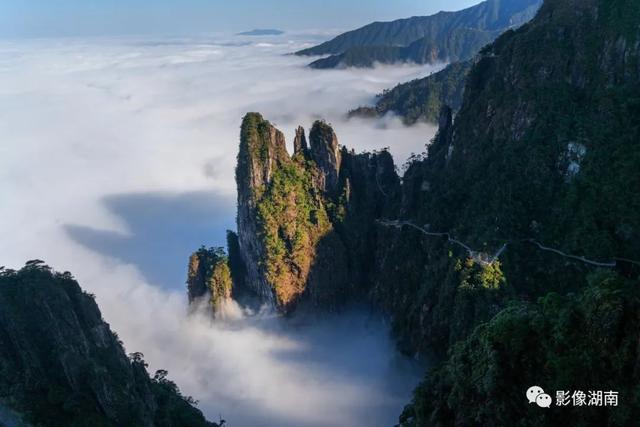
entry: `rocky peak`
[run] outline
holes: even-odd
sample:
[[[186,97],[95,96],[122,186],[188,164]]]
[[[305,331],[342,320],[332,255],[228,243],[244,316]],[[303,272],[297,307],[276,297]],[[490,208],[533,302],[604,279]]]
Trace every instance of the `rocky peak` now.
[[[310,132],[308,147],[303,127],[298,127],[295,134],[293,158],[288,156],[283,135],[258,113],[248,113],[243,120],[236,175],[238,191],[237,237],[232,233],[229,248],[229,264],[235,298],[238,283],[283,312],[291,312],[305,296],[319,304],[339,304],[347,294],[361,287],[369,270],[367,248],[373,235],[374,219],[381,216],[399,193],[399,181],[391,156],[388,152],[356,154],[340,148],[336,135],[330,125],[323,121],[315,121]],[[194,254],[190,264],[190,299],[207,293],[207,276],[200,270],[203,260]],[[347,259],[357,259],[349,265]]]
[[[274,169],[278,164],[288,161],[289,157],[286,148],[284,135],[267,121],[258,113],[247,113],[243,120],[241,128],[241,138],[236,171],[236,178],[239,196],[246,196],[253,198],[263,190],[270,180]]]
[[[189,258],[187,280],[187,288],[189,305],[197,299],[205,295],[207,290],[206,285],[206,269],[203,261],[197,252],[192,254]]]
[[[194,252],[189,259],[187,284],[188,292],[188,298],[190,304],[208,294],[211,304],[215,311],[223,301],[231,298],[232,294],[232,287],[231,272],[228,263],[228,258],[222,248],[209,248],[201,247],[198,251]]]
[[[302,126],[298,126],[295,133],[294,142],[294,156],[300,153],[306,156],[308,149],[304,128]]]
[[[240,144],[236,172],[238,207],[237,218],[238,244],[242,261],[246,267],[246,283],[249,288],[267,301],[274,302],[274,296],[271,288],[265,278],[265,274],[260,262],[265,257],[264,248],[258,238],[259,226],[256,220],[256,209],[258,202],[267,190],[275,171],[279,166],[292,162],[286,150],[285,140],[283,134],[262,117],[259,113],[246,113],[241,126]]]
[[[323,121],[316,121],[313,125],[309,135],[311,150],[311,156],[316,163],[321,173],[320,185],[323,191],[328,192],[332,192],[336,189],[340,169],[341,157],[337,136],[330,125]]]

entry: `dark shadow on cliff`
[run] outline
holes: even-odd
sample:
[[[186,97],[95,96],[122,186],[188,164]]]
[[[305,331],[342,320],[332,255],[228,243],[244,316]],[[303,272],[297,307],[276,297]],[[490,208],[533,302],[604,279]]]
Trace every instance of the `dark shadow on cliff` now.
[[[104,255],[135,265],[150,283],[168,289],[177,289],[184,286],[187,261],[190,254],[201,245],[212,246],[225,246],[225,230],[234,228],[234,218],[235,202],[234,197],[203,191],[199,192],[179,193],[154,192],[119,194],[104,197],[103,202],[109,211],[121,218],[129,229],[129,234],[70,224],[63,226],[73,240],[90,249]]]

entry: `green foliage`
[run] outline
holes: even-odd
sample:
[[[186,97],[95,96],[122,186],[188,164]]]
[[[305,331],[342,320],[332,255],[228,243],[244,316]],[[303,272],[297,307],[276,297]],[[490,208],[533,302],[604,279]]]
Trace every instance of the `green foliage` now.
[[[499,261],[495,261],[485,265],[479,263],[468,257],[463,263],[459,259],[456,263],[455,270],[460,272],[460,288],[465,289],[476,289],[480,288],[489,289],[497,289],[507,282],[501,269],[501,265]]]
[[[347,216],[347,212],[349,199],[349,186],[345,184],[342,188],[338,196],[335,201],[330,199],[326,203],[326,208],[328,215],[330,219],[333,224],[338,224],[342,223],[346,220]]]
[[[211,300],[211,304],[215,307],[219,306],[223,301],[231,296],[232,290],[232,283],[230,270],[227,261],[225,260],[216,263],[212,271],[208,284],[212,296]]]
[[[580,426],[603,425],[632,425],[640,415],[640,399],[639,374],[635,368],[639,356],[637,343],[640,338],[640,288],[637,280],[626,280],[612,273],[592,275],[581,293],[564,296],[551,292],[534,304],[514,303],[502,311],[490,321],[479,326],[471,336],[455,345],[444,363],[428,375],[426,381],[417,389],[412,406],[407,407],[402,418],[404,426],[443,425],[493,425],[536,426],[573,425]],[[525,392],[530,385],[539,385],[555,399],[555,390],[613,390],[619,392],[620,406],[607,409],[570,406],[544,411],[526,401]]]
[[[316,171],[313,162],[302,159],[285,163],[275,169],[269,186],[258,202],[258,215],[261,237],[265,247],[265,257],[264,262],[268,282],[274,284],[279,302],[284,305],[291,303],[296,296],[303,292],[306,279],[315,251],[315,247],[318,241],[331,227],[328,215],[318,193],[313,184]]]
[[[264,163],[267,159],[268,152],[267,145],[262,142],[268,137],[269,123],[264,121],[261,115],[257,113],[248,113],[245,117],[241,129],[241,140],[250,142],[250,150],[251,158],[258,159]]]

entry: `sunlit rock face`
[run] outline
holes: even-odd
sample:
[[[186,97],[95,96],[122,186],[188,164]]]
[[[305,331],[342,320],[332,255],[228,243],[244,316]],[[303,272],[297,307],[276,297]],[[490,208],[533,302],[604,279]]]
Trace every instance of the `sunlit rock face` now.
[[[238,238],[241,256],[246,266],[247,284],[267,301],[275,304],[273,289],[267,281],[264,266],[262,262],[267,256],[264,245],[258,239],[260,225],[256,220],[256,213],[258,205],[270,183],[274,170],[279,170],[281,165],[290,161],[286,148],[283,134],[268,123],[258,114],[251,113],[246,115],[243,121],[241,131],[241,139],[236,170],[236,181],[238,193],[238,209],[237,218]]]
[[[384,207],[392,204],[400,184],[389,152],[355,154],[341,147],[331,126],[323,121],[315,121],[309,135],[310,147],[308,147],[303,127],[298,127],[294,139],[294,154],[290,157],[286,150],[283,135],[258,113],[248,113],[243,120],[236,176],[238,192],[238,213],[237,218],[239,250],[246,269],[246,285],[283,312],[291,312],[301,300],[307,297],[315,304],[334,306],[345,303],[350,295],[366,288],[367,263],[371,262],[374,220]]]

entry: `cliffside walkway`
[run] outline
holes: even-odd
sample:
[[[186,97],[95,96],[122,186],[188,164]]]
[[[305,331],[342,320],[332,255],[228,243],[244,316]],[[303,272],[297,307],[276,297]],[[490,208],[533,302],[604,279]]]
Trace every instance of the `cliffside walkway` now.
[[[406,226],[413,228],[428,236],[439,237],[446,238],[449,243],[456,245],[462,248],[469,254],[470,258],[484,266],[490,265],[497,260],[504,252],[510,243],[517,242],[526,242],[534,245],[540,250],[554,253],[560,256],[598,267],[605,268],[615,268],[619,261],[634,264],[640,266],[640,262],[624,258],[615,257],[612,261],[597,261],[588,259],[583,256],[568,254],[558,249],[548,247],[533,239],[521,239],[508,241],[493,255],[474,250],[464,243],[452,237],[449,232],[431,232],[421,226],[409,221],[403,220],[377,220],[378,223],[384,226],[399,228]]]

